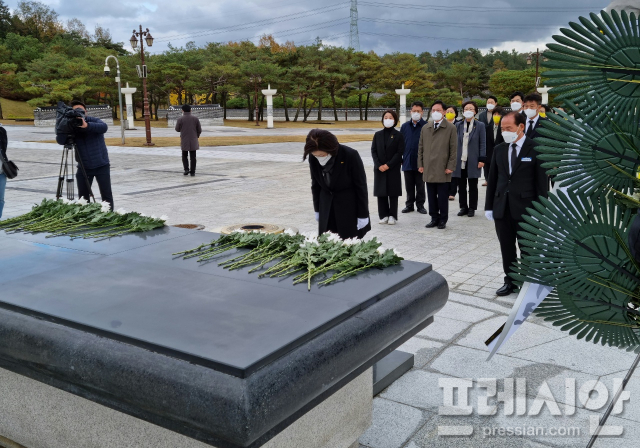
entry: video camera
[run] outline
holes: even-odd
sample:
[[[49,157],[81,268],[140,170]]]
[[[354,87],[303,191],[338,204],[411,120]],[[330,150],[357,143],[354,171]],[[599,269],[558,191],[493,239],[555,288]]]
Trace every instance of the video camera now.
[[[83,118],[85,118],[84,110],[74,109],[60,100],[57,105],[56,114],[56,134],[74,134],[77,128],[81,127]]]

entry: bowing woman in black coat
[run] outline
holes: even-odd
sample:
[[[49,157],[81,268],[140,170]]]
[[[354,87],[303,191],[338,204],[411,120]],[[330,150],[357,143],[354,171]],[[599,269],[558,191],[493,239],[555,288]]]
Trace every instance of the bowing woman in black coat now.
[[[385,224],[394,225],[397,220],[398,213],[398,197],[402,195],[402,186],[401,171],[402,159],[405,147],[404,138],[401,132],[395,129],[398,122],[398,116],[394,110],[389,109],[383,114],[382,121],[384,129],[375,133],[372,143],[371,151],[374,164],[374,195],[378,200],[379,224]]]
[[[337,138],[331,132],[321,129],[312,129],[306,137],[303,160],[310,155],[309,162],[312,183],[311,188],[315,213],[319,226],[319,235],[328,231],[338,234],[342,239],[355,238],[362,238],[371,229],[369,217],[367,184],[366,175],[360,155],[356,150],[339,144]]]

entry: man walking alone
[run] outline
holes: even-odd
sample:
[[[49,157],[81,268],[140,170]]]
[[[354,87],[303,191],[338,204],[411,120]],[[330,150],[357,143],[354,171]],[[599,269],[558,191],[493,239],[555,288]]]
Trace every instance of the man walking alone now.
[[[202,131],[200,122],[198,118],[191,115],[191,105],[182,105],[183,115],[177,119],[175,130],[180,133],[182,154],[182,158],[185,176],[189,174],[195,177],[196,163],[196,151],[199,147],[198,139]]]

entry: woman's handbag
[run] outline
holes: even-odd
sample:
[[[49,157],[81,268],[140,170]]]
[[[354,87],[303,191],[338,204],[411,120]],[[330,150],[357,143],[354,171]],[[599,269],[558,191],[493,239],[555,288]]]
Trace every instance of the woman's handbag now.
[[[0,126],[0,162],[2,165],[2,170],[8,179],[12,179],[16,177],[18,173],[18,169],[14,162],[8,160],[6,154],[6,150],[8,145],[8,141],[5,128]]]
[[[15,163],[7,159],[5,153],[0,153],[2,161],[2,171],[8,179],[12,179],[16,177],[18,173],[18,168]]]

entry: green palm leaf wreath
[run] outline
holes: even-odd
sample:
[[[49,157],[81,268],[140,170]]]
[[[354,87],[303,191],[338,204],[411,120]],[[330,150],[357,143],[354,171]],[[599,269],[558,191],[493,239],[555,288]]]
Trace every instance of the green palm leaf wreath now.
[[[554,291],[536,309],[536,313],[579,338],[596,343],[640,351],[640,270],[627,245],[629,228],[640,204],[638,199],[640,158],[639,120],[636,114],[640,108],[640,27],[635,14],[602,11],[599,15],[591,14],[561,30],[544,54],[549,60],[542,65],[552,70],[543,73],[557,98],[562,101],[565,112],[556,110],[542,126],[537,149],[548,171],[563,188],[534,204],[524,219],[521,232],[523,253],[515,268],[514,279],[555,287]]]

